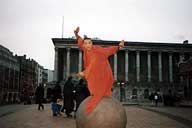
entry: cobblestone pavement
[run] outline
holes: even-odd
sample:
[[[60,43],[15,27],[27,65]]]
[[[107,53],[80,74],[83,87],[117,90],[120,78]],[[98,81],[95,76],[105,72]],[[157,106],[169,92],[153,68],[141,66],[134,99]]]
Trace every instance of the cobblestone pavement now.
[[[27,106],[29,105],[23,105],[13,104],[15,105],[11,105],[1,106],[0,109],[0,117],[2,117],[15,112],[18,111],[22,110],[29,107]]]
[[[158,113],[159,114],[166,116],[175,120],[184,124],[188,126],[190,126],[190,128],[192,127],[192,108],[178,107],[161,107],[163,106],[157,107],[145,106],[141,106],[142,109],[143,107],[143,109]]]
[[[0,117],[0,127],[3,128],[74,128],[76,127],[74,118],[67,118],[63,115],[59,117],[52,117],[51,111],[50,109],[50,105],[45,105],[45,110],[41,111],[38,111],[36,105],[29,105],[23,109]],[[191,128],[175,120],[170,118],[165,115],[162,115],[158,113],[146,110],[142,108],[134,106],[126,106],[125,109],[126,109],[127,119],[127,128]],[[1,107],[0,106],[0,111],[2,111]]]
[[[192,121],[192,108],[178,107],[156,107],[142,106],[145,108],[156,111],[169,114],[176,116],[181,117],[185,119],[187,119],[191,121]]]

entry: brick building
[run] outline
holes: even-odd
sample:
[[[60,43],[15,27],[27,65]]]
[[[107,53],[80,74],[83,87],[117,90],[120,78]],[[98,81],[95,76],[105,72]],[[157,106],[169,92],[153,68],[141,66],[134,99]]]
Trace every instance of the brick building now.
[[[21,102],[26,102],[24,103],[31,102],[31,98],[32,100],[35,94],[35,90],[37,86],[38,78],[38,63],[34,60],[29,58],[28,60],[26,57],[26,55],[22,56],[18,56],[18,59],[20,66],[19,82],[20,86],[20,98]]]

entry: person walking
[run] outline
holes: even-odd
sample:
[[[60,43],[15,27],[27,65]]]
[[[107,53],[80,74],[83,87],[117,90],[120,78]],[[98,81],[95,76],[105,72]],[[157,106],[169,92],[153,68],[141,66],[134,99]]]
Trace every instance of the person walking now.
[[[74,103],[73,99],[74,101],[74,96],[73,92],[74,88],[74,83],[73,85],[72,78],[74,77],[70,76],[64,85],[63,92],[64,101],[62,102],[64,102],[63,105],[63,109],[65,109],[65,113],[67,116],[68,117],[72,117],[71,112],[75,111],[74,110]]]
[[[43,103],[44,95],[44,88],[41,82],[38,87],[37,85],[37,87],[35,93],[36,97],[36,101],[38,104],[38,109],[39,111],[42,107],[42,110],[44,110],[44,105],[41,103]]]
[[[75,113],[77,111],[79,106],[83,100],[87,98],[89,95],[90,97],[90,93],[88,89],[86,84],[85,83],[84,79],[80,79],[78,84],[76,85],[75,90],[75,103],[76,101]]]
[[[157,91],[154,95],[155,106],[157,107],[158,105],[159,97],[157,93]]]

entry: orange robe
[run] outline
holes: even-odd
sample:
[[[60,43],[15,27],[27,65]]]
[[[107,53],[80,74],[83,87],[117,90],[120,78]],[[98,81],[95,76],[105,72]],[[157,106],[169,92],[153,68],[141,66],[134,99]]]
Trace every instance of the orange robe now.
[[[111,89],[114,81],[112,73],[109,62],[108,61],[108,57],[116,53],[118,49],[118,46],[102,47],[95,45],[94,44],[91,50],[92,51],[87,51],[83,46],[83,41],[81,37],[78,37],[78,43],[79,47],[83,50],[84,54],[83,55],[84,64],[85,72],[84,70],[85,77],[88,83],[88,88],[92,97],[89,99],[86,105],[86,112],[87,114],[91,112],[97,105],[103,96],[108,97],[112,96],[111,95]]]

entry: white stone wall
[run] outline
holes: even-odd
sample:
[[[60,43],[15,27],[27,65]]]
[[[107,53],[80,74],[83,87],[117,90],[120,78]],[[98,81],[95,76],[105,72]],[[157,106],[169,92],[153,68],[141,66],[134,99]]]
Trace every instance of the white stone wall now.
[[[41,82],[42,84],[42,75],[43,67],[39,65],[38,68],[38,86]]]
[[[54,77],[54,71],[52,70],[48,70],[48,82],[50,82],[54,80],[53,75]]]

